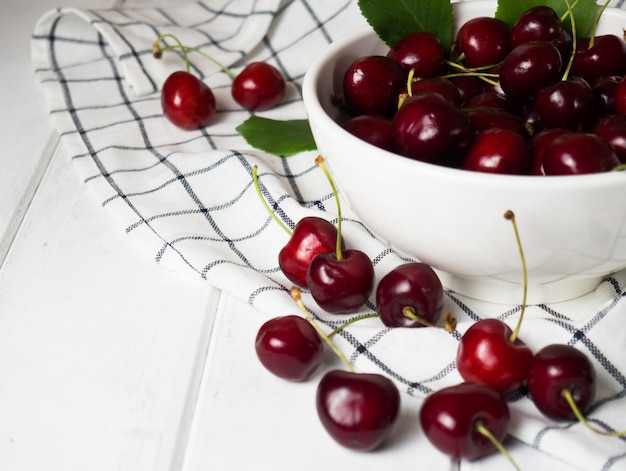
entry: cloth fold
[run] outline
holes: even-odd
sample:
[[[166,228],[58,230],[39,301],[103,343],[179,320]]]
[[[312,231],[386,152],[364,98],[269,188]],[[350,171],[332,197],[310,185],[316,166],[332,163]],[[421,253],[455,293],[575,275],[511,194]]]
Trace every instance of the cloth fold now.
[[[310,61],[332,41],[364,23],[355,0],[236,0],[203,1],[167,8],[103,10],[56,9],[43,16],[33,30],[32,60],[54,124],[79,175],[140,250],[166,268],[185,272],[249,302],[268,317],[298,311],[289,294],[290,284],[278,269],[277,254],[289,237],[268,215],[258,199],[250,174],[256,164],[263,195],[290,228],[304,216],[318,216],[337,222],[336,204],[326,178],[315,164],[315,151],[283,159],[251,149],[234,128],[252,114],[238,107],[230,95],[231,78],[203,56],[190,52],[191,69],[213,89],[218,105],[215,121],[205,129],[190,132],[177,129],[161,115],[159,89],[168,74],[185,66],[179,53],[171,50],[159,60],[152,57],[152,44],[162,34],[175,34],[186,46],[197,47],[236,72],[252,60],[264,60],[278,67],[288,81],[288,90],[282,105],[261,115],[277,119],[306,118],[300,94],[302,79]],[[592,294],[568,302],[528,307],[520,336],[534,351],[554,341],[575,345],[591,357],[598,374],[598,394],[590,419],[608,429],[626,429],[626,331],[624,327],[626,271],[607,278]],[[359,371],[374,371],[390,376],[407,395],[422,397],[432,391],[462,381],[453,365],[459,338],[476,318],[499,317],[514,326],[520,308],[476,301],[447,290],[445,303],[459,322],[456,333],[435,329],[388,329],[375,318],[358,321],[337,335],[337,343]],[[581,424],[559,424],[542,417],[525,394],[511,400],[513,420],[511,434],[526,443],[584,470],[626,469],[626,438],[610,438],[593,434]],[[365,251],[374,262],[377,280],[406,260],[375,238],[343,201],[343,234],[347,245]],[[337,316],[320,311],[305,290],[302,297],[309,308],[329,329],[375,310],[373,297],[360,313],[350,316]]]

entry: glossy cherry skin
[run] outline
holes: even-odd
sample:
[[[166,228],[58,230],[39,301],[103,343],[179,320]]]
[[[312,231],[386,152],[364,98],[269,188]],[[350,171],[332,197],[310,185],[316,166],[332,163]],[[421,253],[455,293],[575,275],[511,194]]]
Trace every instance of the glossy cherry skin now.
[[[567,59],[571,55],[572,47],[572,38],[563,25],[554,9],[553,8],[542,5],[531,8],[522,13],[511,29],[511,47],[514,48],[522,44],[535,41],[548,41],[554,44],[561,54],[563,59]]]
[[[489,318],[477,321],[465,332],[459,343],[456,360],[457,368],[461,376],[465,381],[483,384],[502,394],[511,393],[524,384],[533,359],[533,352],[517,337],[514,342],[509,341],[513,330],[501,320]]]
[[[268,320],[260,327],[255,340],[255,348],[258,359],[268,371],[281,378],[292,381],[302,381],[308,378],[319,366],[322,362],[324,357],[324,349],[322,340],[316,330],[307,320],[295,315],[287,315]]]
[[[609,76],[607,77],[601,77],[590,83],[594,98],[597,116],[601,116],[615,113],[615,92],[618,84],[621,79],[619,76]]]
[[[410,308],[417,317],[430,323],[435,323],[443,311],[444,297],[444,290],[440,279],[431,267],[425,263],[415,262],[410,262],[401,265],[388,272],[379,282],[376,289],[376,297],[377,311],[383,324],[389,327],[423,327],[424,324],[405,315],[404,308]]]
[[[458,30],[455,43],[457,52],[464,55],[464,60],[469,67],[477,67],[494,66],[502,61],[510,51],[510,31],[508,25],[501,20],[491,17],[478,17],[466,21]]]
[[[303,218],[296,224],[288,242],[280,251],[278,257],[278,262],[282,272],[291,282],[302,288],[307,288],[307,272],[312,259],[322,253],[332,252],[336,249],[337,233],[336,227],[325,219],[313,216]]]
[[[616,85],[614,92],[614,100],[615,112],[622,115],[626,114],[626,76],[621,78]]]
[[[406,35],[393,45],[388,52],[387,56],[403,65],[408,70],[414,69],[415,77],[427,78],[443,75],[446,69],[446,59],[444,49],[440,41],[434,34],[424,31],[418,31]]]
[[[618,115],[612,114],[602,116],[595,122],[590,131],[608,142],[612,147],[621,163],[626,163],[626,115]]]
[[[266,110],[274,107],[282,100],[285,94],[286,86],[284,78],[280,71],[270,64],[263,62],[252,62],[245,67],[235,78],[231,86],[231,93],[236,102],[245,109],[256,111]]]
[[[350,133],[364,141],[382,149],[390,151],[394,151],[394,142],[392,121],[388,119],[377,116],[367,115],[360,115],[349,119],[343,123],[343,128]]]
[[[476,425],[479,421],[501,442],[506,436],[510,418],[510,413],[506,400],[499,394],[490,388],[480,384],[462,383],[457,385],[444,388],[427,396],[422,405],[420,412],[420,423],[425,434],[431,443],[439,450],[447,455],[457,459],[476,460],[497,450],[489,439],[478,432]]]
[[[576,175],[607,172],[616,167],[620,162],[615,152],[608,142],[595,134],[572,132],[555,138],[543,151],[542,164],[545,175]]]
[[[208,125],[215,113],[216,103],[214,95],[209,86],[193,75],[184,71],[176,71],[169,76],[164,83],[161,92],[161,104],[164,115],[174,124],[182,129],[191,130],[199,129]]]
[[[400,395],[398,389],[390,379],[378,374],[355,373],[339,370],[333,370],[324,375],[318,386],[316,396],[316,404],[318,415],[324,427],[333,439],[346,448],[362,451],[370,451],[380,446],[393,428],[400,411]]]
[[[584,353],[572,346],[561,344],[553,344],[544,347],[536,353],[528,378],[528,388],[531,398],[538,409],[549,418],[560,421],[578,420],[563,395],[563,390],[569,390],[578,408],[584,415],[592,404],[596,393],[596,373],[590,360]]]
[[[348,313],[356,311],[366,303],[374,288],[374,271],[372,263],[368,256],[361,250],[342,250],[342,258],[338,260],[336,252],[323,253],[313,258],[309,266],[307,274],[307,285],[313,298],[320,307],[330,313]]]
[[[526,128],[521,118],[515,114],[499,108],[491,107],[478,107],[474,108],[466,108],[464,109],[470,120],[472,129],[476,135],[495,128],[504,129],[514,132],[524,137],[528,136]],[[469,148],[474,147],[472,143]]]
[[[527,100],[532,99],[539,90],[558,81],[561,77],[562,61],[561,55],[556,47],[548,41],[536,41],[519,45],[509,53],[504,60],[500,69],[500,85],[507,96],[517,99]]]
[[[440,77],[431,77],[422,79],[414,80],[412,84],[412,91],[413,95],[431,92],[439,94],[455,106],[461,105],[461,96],[458,89],[451,81],[446,78]]]
[[[532,175],[545,176],[545,172],[543,168],[543,158],[545,150],[557,137],[574,132],[558,128],[552,128],[554,129],[543,130],[533,135],[529,142],[530,146],[530,174]]]
[[[567,80],[559,81],[552,85],[547,86],[538,91],[535,96],[535,105],[544,125],[548,128],[561,128],[576,131],[584,131],[589,127],[595,117],[595,105],[593,93],[589,84],[583,79],[579,77],[572,77]]]
[[[586,80],[590,82],[600,77],[611,76],[622,76],[626,74],[626,42],[618,36],[610,34],[594,36],[592,47],[590,38],[580,38],[577,42],[576,53],[573,60],[570,74],[582,77]]]
[[[343,77],[343,93],[346,106],[353,115],[367,114],[390,118],[394,115],[397,108],[398,96],[406,86],[408,73],[404,67],[397,62],[385,56],[374,56],[361,57],[355,60],[346,70]]]
[[[512,130],[499,128],[492,128],[481,132],[475,139],[465,156],[463,162],[463,169],[487,173],[517,175],[526,174],[529,167],[530,155],[526,139],[518,132]]]
[[[469,118],[464,112],[436,93],[425,93],[409,97],[400,108],[393,120],[395,146],[401,154],[414,159],[426,162],[446,164],[459,158],[465,151],[473,139],[473,132]]]

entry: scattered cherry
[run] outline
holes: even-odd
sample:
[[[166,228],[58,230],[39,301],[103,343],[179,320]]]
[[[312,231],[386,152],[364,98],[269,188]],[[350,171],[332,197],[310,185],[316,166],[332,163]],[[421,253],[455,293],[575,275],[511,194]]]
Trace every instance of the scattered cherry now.
[[[317,331],[307,320],[295,315],[286,315],[268,320],[260,328],[255,339],[255,348],[257,356],[266,369],[281,378],[293,381],[302,381],[308,378],[322,363],[324,355],[323,343]]]
[[[383,324],[389,327],[420,327],[434,323],[443,312],[444,292],[440,279],[429,265],[419,262],[408,262],[397,267],[386,274],[379,282],[376,289],[376,297],[377,311]],[[406,309],[411,309],[411,316],[407,316]]]
[[[187,71],[175,71],[164,82],[161,92],[161,104],[164,115],[175,125],[185,130],[194,130],[208,125],[215,113],[216,103],[214,95],[209,86]]]
[[[324,375],[317,388],[316,401],[318,415],[324,427],[334,440],[343,446],[354,450],[367,451],[373,450],[381,445],[389,434],[399,414],[400,406],[400,395],[398,389],[391,380],[384,376],[378,374],[358,373],[340,370],[332,370]]]
[[[509,408],[505,399],[498,393],[492,389],[480,384],[463,383],[438,390],[426,397],[420,410],[420,423],[425,434],[431,443],[442,452],[452,457],[459,459],[475,460],[495,451],[506,436],[510,418]]]
[[[269,109],[274,107],[281,102],[285,94],[286,87],[285,80],[280,71],[270,64],[263,62],[253,62],[249,64],[235,77],[231,86],[231,93],[236,102],[245,109],[253,111],[260,111]]]

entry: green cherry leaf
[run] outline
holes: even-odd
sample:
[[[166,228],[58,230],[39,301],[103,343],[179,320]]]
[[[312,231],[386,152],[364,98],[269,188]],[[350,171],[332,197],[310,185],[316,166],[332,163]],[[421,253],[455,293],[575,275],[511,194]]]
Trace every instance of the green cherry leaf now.
[[[446,51],[450,50],[452,44],[454,23],[453,9],[450,0],[359,0],[358,5],[363,16],[378,35],[388,46],[392,46],[405,35],[417,31],[427,31],[438,37]]]
[[[287,157],[302,152],[316,149],[316,145],[312,134],[308,120],[275,120],[256,116],[252,116],[245,121],[236,128],[238,132],[252,147],[278,156]]]

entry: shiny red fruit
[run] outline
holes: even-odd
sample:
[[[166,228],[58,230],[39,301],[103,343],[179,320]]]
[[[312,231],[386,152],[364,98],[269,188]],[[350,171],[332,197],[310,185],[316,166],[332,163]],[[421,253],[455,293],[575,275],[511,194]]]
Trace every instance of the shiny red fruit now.
[[[596,388],[596,375],[592,364],[588,357],[581,351],[571,346],[563,344],[553,344],[542,348],[535,356],[528,377],[528,388],[531,398],[538,409],[545,415],[555,420],[577,420],[576,416],[563,395],[563,390],[569,390],[578,408],[584,415],[592,404],[595,396]]]
[[[501,395],[486,386],[478,384],[463,383],[436,391],[425,399],[420,411],[420,422],[426,436],[435,447],[445,454],[458,459],[475,460],[495,451],[495,447],[491,441],[477,430],[477,424],[481,423],[501,443],[507,433],[510,415],[507,403]]]
[[[252,62],[245,67],[235,78],[231,87],[231,93],[236,102],[245,109],[257,111],[266,110],[274,107],[282,100],[285,94],[286,85],[284,78],[278,69],[268,63],[262,62]]]
[[[320,307],[330,313],[348,313],[356,311],[366,303],[374,287],[374,271],[372,263],[368,256],[363,252],[358,250],[343,250],[341,259],[338,259],[335,251],[318,255],[311,261],[307,274],[307,284],[313,298]]]
[[[316,396],[316,404],[319,417],[324,427],[334,440],[343,446],[354,450],[369,451],[379,447],[392,429],[400,411],[400,395],[398,389],[391,380],[381,375],[375,374],[356,373],[339,370],[334,370],[327,373],[319,383]]]
[[[460,374],[465,381],[483,384],[502,394],[513,392],[525,383],[533,358],[533,352],[517,337],[512,343],[510,339],[513,330],[505,323],[498,319],[483,319],[476,322],[465,332],[459,343],[456,360],[456,365]]]
[[[336,250],[337,228],[330,222],[320,217],[310,216],[301,219],[296,225],[287,244],[279,251],[278,262],[282,272],[291,282],[302,288],[307,288],[307,273],[311,260],[318,255]]]
[[[477,136],[464,157],[463,166],[464,170],[476,171],[485,173],[519,175],[526,174],[529,165],[530,155],[526,139],[518,132],[509,129],[491,128],[482,132]]]
[[[255,350],[260,361],[267,370],[281,378],[293,381],[302,381],[308,378],[318,367],[322,363],[324,355],[323,342],[315,329],[307,320],[295,315],[288,315],[271,319],[264,323],[259,330],[255,342]]]
[[[175,125],[186,130],[192,130],[202,128],[209,124],[215,112],[216,104],[214,95],[209,86],[193,75],[184,71],[178,71],[171,74],[164,83],[161,92],[161,102],[164,115]]]
[[[423,323],[407,317],[404,312],[404,308],[410,308],[417,317],[431,323],[435,323],[443,311],[444,297],[444,292],[442,284],[436,273],[429,265],[418,262],[409,262],[395,268],[386,274],[379,282],[376,289],[376,297],[377,311],[382,323],[389,327],[424,327]]]

